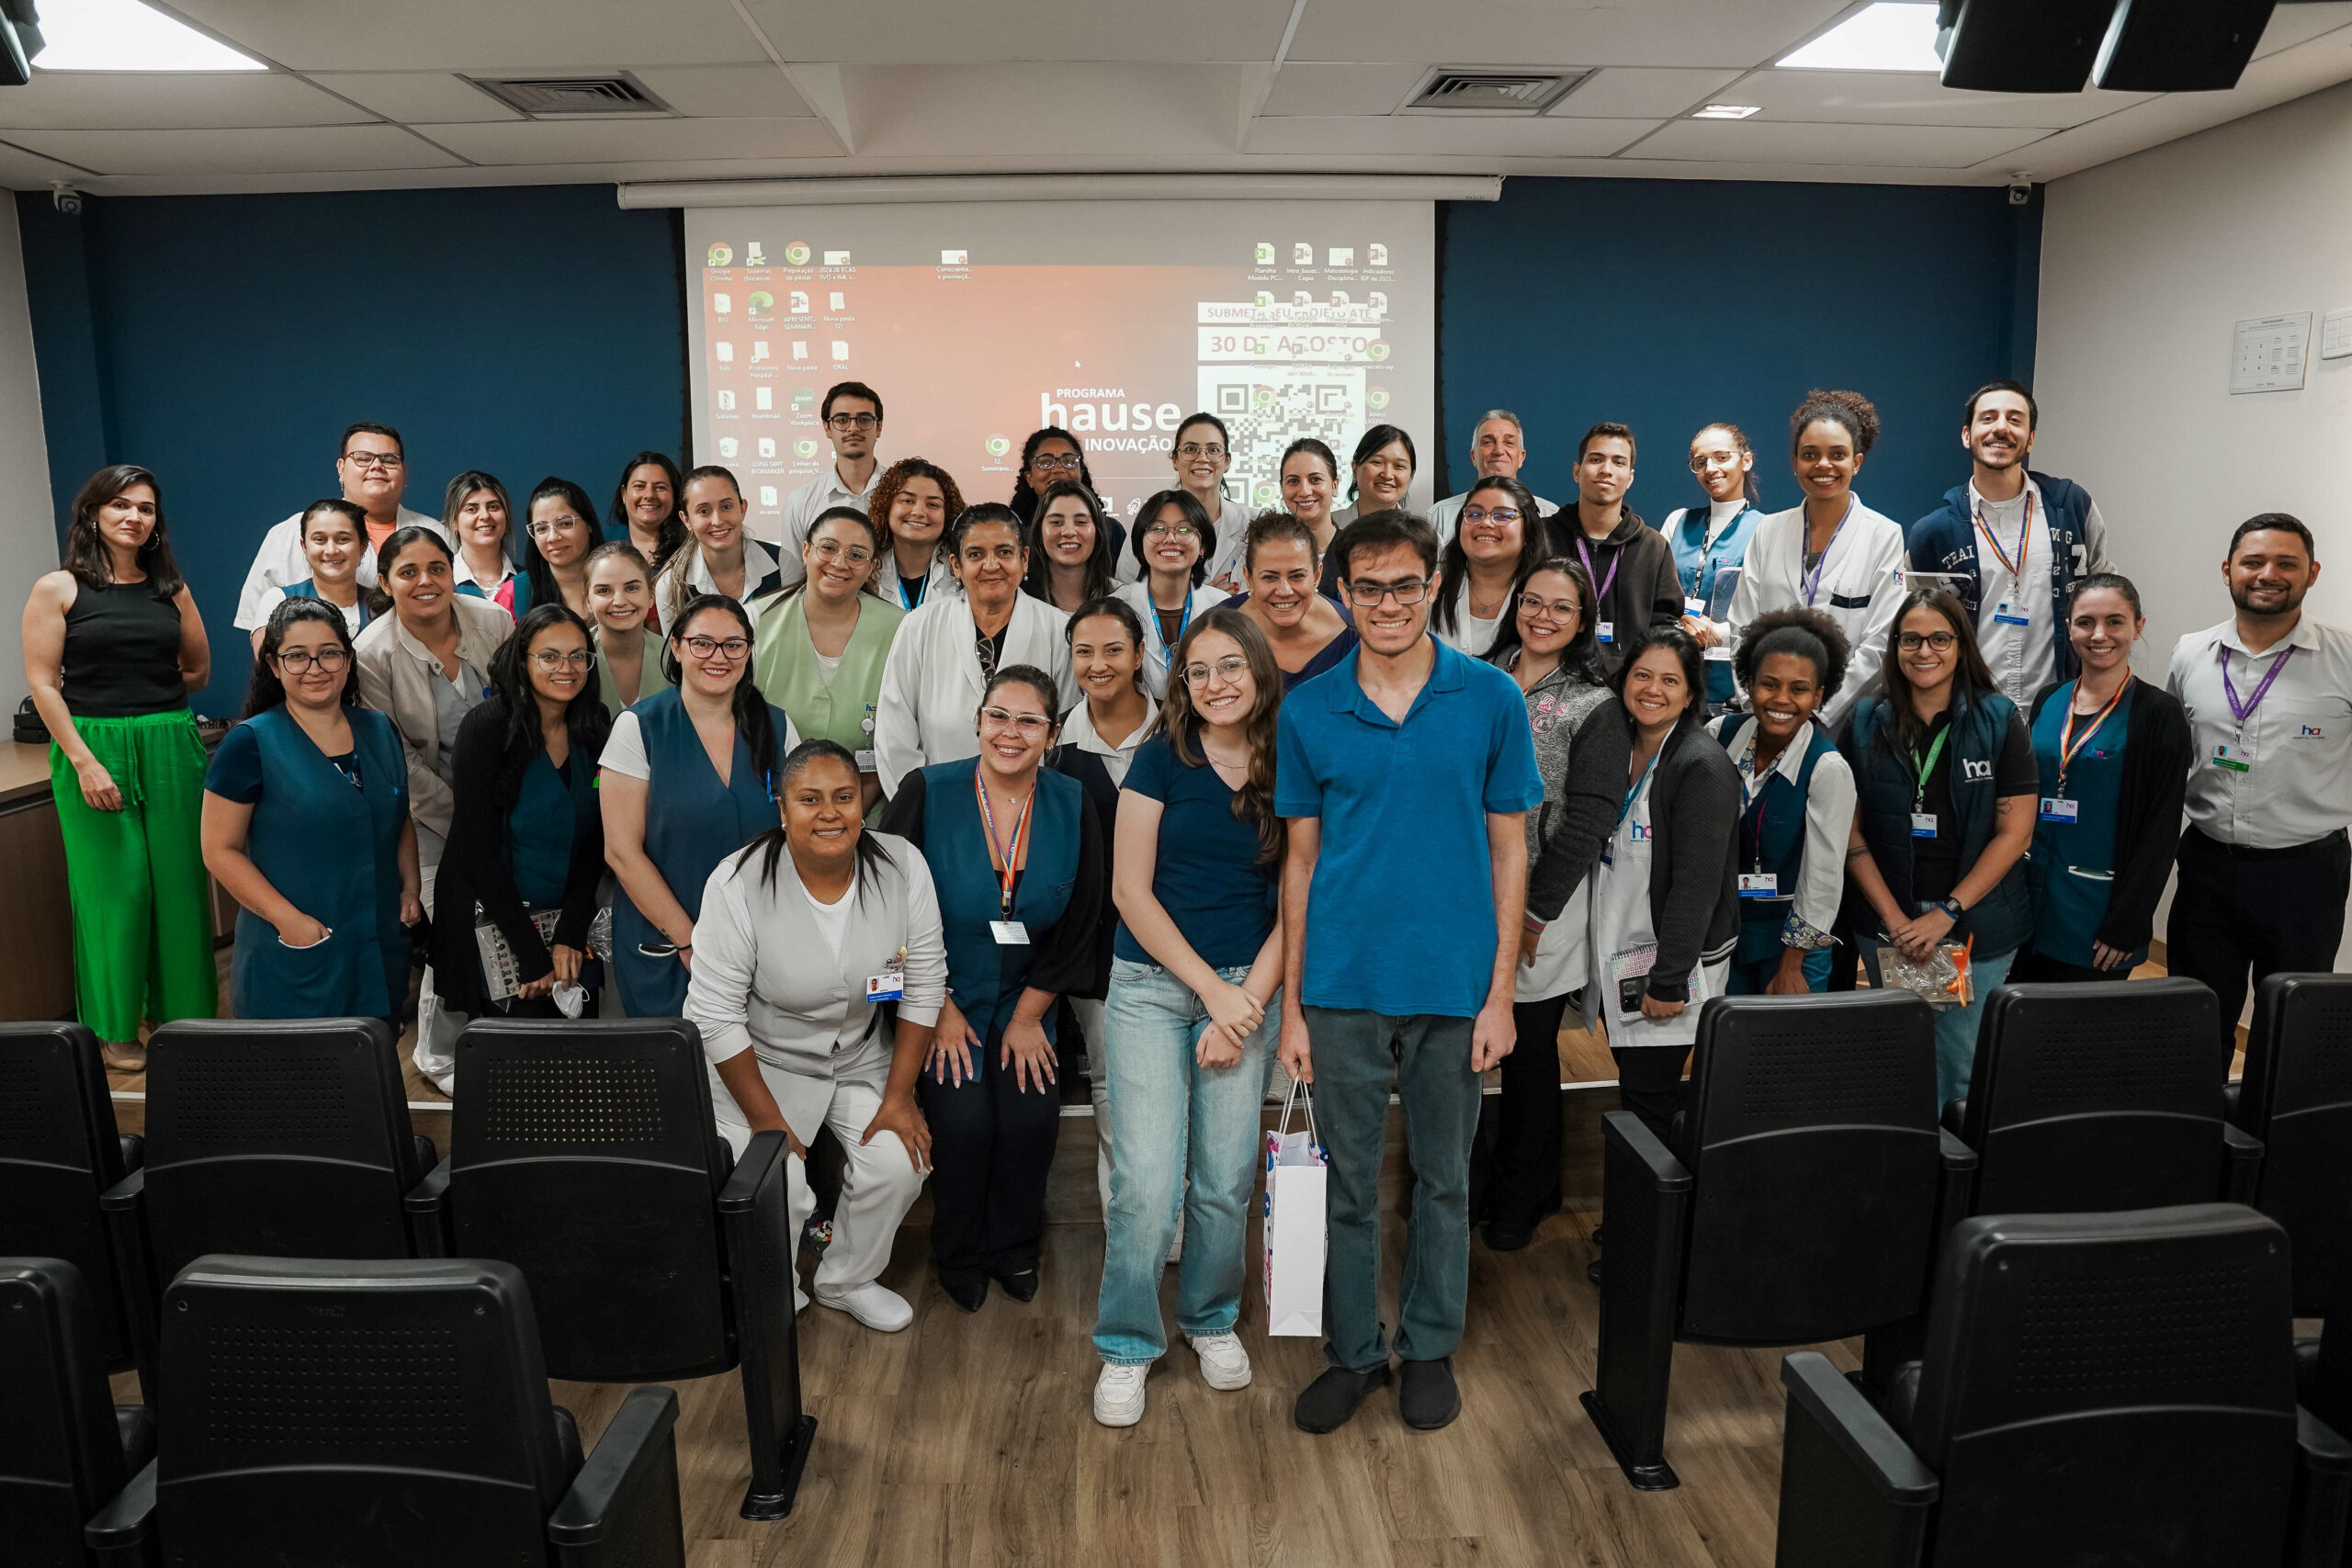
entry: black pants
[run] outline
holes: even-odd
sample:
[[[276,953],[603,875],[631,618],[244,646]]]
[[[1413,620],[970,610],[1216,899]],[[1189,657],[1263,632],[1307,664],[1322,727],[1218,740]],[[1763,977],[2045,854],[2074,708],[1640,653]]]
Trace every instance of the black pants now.
[[[943,1275],[968,1280],[983,1273],[1012,1276],[1037,1268],[1047,1177],[1057,1141],[1060,1102],[1056,1086],[1022,1090],[1011,1067],[999,1066],[1001,1037],[992,1034],[962,1085],[936,1082],[927,1069],[918,1080],[920,1097],[933,1143],[932,1257]]]
[[[1830,962],[1826,989],[1829,993],[1850,992],[1857,988],[1857,968],[1860,953],[1854,925],[1840,911],[1839,917],[1834,919],[1831,932]]]
[[[1682,1072],[1690,1054],[1688,1047],[1638,1046],[1621,1049],[1612,1047],[1611,1054],[1619,1069],[1621,1108],[1634,1113],[1650,1132],[1671,1147],[1671,1122],[1683,1105]]]
[[[2168,973],[2201,980],[2217,995],[2223,1043],[2233,1050],[2237,1022],[2252,984],[2275,972],[2332,971],[2343,934],[2346,895],[2352,891],[2352,846],[2343,830],[2304,844],[2278,850],[2248,850],[2224,845],[2191,827],[2183,833],[2178,856],[2178,878],[2166,932]]]
[[[2026,948],[2019,948],[2004,983],[2086,982],[2113,982],[2131,978],[2132,966],[2120,964],[2109,970],[2062,962]]]
[[[1500,1064],[1500,1085],[1491,1133],[1484,1125],[1473,1162],[1474,1212],[1503,1231],[1531,1230],[1560,1207],[1563,1200],[1562,1158],[1565,1106],[1561,1088],[1558,1034],[1571,995],[1513,1006],[1516,1038],[1512,1052]]]

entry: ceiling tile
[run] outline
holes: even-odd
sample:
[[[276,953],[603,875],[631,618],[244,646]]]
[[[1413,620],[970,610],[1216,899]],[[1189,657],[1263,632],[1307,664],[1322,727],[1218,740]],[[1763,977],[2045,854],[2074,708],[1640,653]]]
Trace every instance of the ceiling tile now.
[[[2342,27],[2352,26],[2352,3],[2278,5],[2255,51],[2256,59],[2297,45]]]
[[[839,156],[842,150],[823,121],[813,118],[665,118],[529,121],[436,127],[433,138],[474,163],[499,164],[628,162],[683,159],[764,159]]]
[[[1772,121],[1758,118],[1737,121],[1678,119],[1623,155],[1626,160],[1679,160],[1748,164],[1831,164],[1856,167],[1962,168],[2034,141],[2042,133],[2030,130],[1871,125],[1865,131],[1850,125],[1804,124]]]
[[[844,66],[842,80],[860,157],[1054,159],[1052,168],[1072,159],[1143,156],[1163,159],[1233,156],[1240,126],[1245,68],[1227,65],[1104,63],[1079,73],[1053,64]]]
[[[651,91],[684,115],[708,118],[808,118],[815,112],[776,65],[771,62],[755,65],[660,67],[636,69],[635,74]]]
[[[1674,117],[1702,102],[1741,75],[1740,71],[1719,68],[1653,68],[1620,66],[1601,70],[1589,77],[1546,112],[1555,117],[1659,118]]]
[[[1350,63],[1287,62],[1280,69],[1260,115],[1272,117],[1384,116],[1397,107],[1419,84],[1428,68],[1418,63]]]
[[[361,172],[449,166],[460,161],[394,125],[363,125],[296,129],[140,130],[88,130],[12,133],[11,140],[29,149],[110,175],[230,175],[304,172]]]
[[[1447,155],[1483,155],[1496,157],[1600,157],[1611,154],[1656,127],[1657,120],[1612,119],[1507,118],[1484,117],[1396,116],[1377,118],[1276,118],[1253,121],[1247,147],[1251,154],[1377,155],[1395,158]]]
[[[368,123],[376,117],[285,73],[36,73],[30,84],[0,91],[0,128],[129,130],[293,126]]]
[[[1818,70],[1764,70],[1750,74],[1738,84],[1736,101],[1761,107],[1760,120],[1998,128],[2058,129],[2075,125],[2144,101],[2148,95],[2086,91],[2070,94],[1998,94],[1943,88],[1933,76],[1919,73],[1878,73]]]
[[[626,61],[635,65],[764,62],[767,56],[726,0],[563,0],[560,6],[507,0],[173,0],[174,10],[230,41],[300,71],[486,70],[569,71]]]
[[[393,120],[405,124],[423,125],[520,119],[522,115],[455,74],[438,72],[386,72],[382,73],[310,73],[309,79],[326,90],[343,96]]]
[[[0,141],[0,189],[40,189],[55,180],[73,181],[82,178],[84,171]]]
[[[749,10],[785,59],[851,64],[1139,62],[1272,62],[1280,45],[1290,7],[1277,0],[1090,0],[1084,4],[977,4],[970,0],[864,0],[858,4],[811,4],[809,0],[746,0]]]
[[[1773,57],[1849,9],[1849,0],[1453,0],[1442,4],[1418,0],[1309,0],[1288,58],[1302,61],[1405,61],[1448,63],[1522,60],[1571,61],[1589,65],[1748,67]]]

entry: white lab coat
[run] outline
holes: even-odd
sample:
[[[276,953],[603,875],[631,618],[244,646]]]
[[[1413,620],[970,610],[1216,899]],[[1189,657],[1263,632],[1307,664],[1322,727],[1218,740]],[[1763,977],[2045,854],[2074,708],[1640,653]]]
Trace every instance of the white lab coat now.
[[[1853,510],[1829,546],[1812,607],[1826,613],[1846,635],[1851,651],[1845,682],[1818,715],[1824,728],[1834,734],[1860,697],[1875,693],[1894,615],[1905,590],[1902,574],[1909,566],[1902,527],[1854,499]],[[1728,617],[1735,647],[1746,625],[1769,611],[1804,604],[1804,518],[1803,505],[1764,517],[1751,538]]]
[[[968,597],[959,594],[927,601],[901,622],[888,654],[877,696],[874,741],[877,775],[886,795],[896,795],[903,777],[919,768],[978,755],[977,718],[986,684],[975,649],[978,635]],[[1063,630],[1067,616],[1054,606],[1023,592],[1017,596],[999,667],[1025,663],[1045,670],[1057,682],[1057,710],[1064,711],[1081,697],[1072,675]]]
[[[248,631],[266,625],[270,611],[281,595],[269,592],[311,578],[312,572],[301,544],[301,513],[273,525],[265,536],[243,585],[232,626]],[[448,542],[449,535],[439,520],[402,506],[396,510],[396,530],[412,526],[424,526]],[[368,547],[364,533],[358,547],[357,582],[363,590],[376,586],[376,552]]]
[[[1170,682],[1170,662],[1173,649],[1161,641],[1160,628],[1148,582],[1138,581],[1120,586],[1112,595],[1133,608],[1143,626],[1143,676],[1147,691],[1155,703],[1165,699]],[[1205,581],[1191,590],[1186,626],[1197,620],[1204,613],[1223,604],[1231,595]]]

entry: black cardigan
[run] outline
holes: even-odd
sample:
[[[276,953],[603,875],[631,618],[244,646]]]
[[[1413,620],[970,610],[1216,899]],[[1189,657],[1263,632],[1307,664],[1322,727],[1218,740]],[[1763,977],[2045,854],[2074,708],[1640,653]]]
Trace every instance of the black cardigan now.
[[[2188,777],[2196,761],[2192,730],[2181,704],[2165,690],[2136,676],[2132,677],[2130,708],[2125,735],[2126,769],[2120,781],[2115,845],[2116,863],[2108,909],[2095,940],[2127,953],[2138,951],[2152,940],[2154,916],[2175,862],[2181,828]],[[2059,688],[2052,687],[2034,702],[2034,718]]]
[[[1690,973],[1707,954],[1727,953],[1738,937],[1740,919],[1737,897],[1736,833],[1744,799],[1739,775],[1725,749],[1710,737],[1693,715],[1666,739],[1650,786],[1650,818],[1653,828],[1651,914],[1659,951],[1649,976],[1648,995],[1665,1002],[1685,1001]]]
[[[498,806],[498,785],[508,737],[505,702],[495,695],[465,716],[451,750],[452,822],[435,882],[435,913],[429,937],[437,993],[452,1009],[476,1015],[487,1011],[473,913],[476,902],[504,935],[525,980],[542,978],[552,971],[552,957],[524,908],[514,883],[505,843],[505,812]],[[585,950],[605,869],[605,840],[600,811],[592,808],[576,823],[555,942]],[[597,760],[574,746],[568,761],[571,768],[594,768]]]
[[[1611,641],[1597,645],[1594,664],[1602,676],[1613,675],[1626,650],[1647,630],[1679,624],[1684,608],[1681,582],[1669,541],[1627,507],[1617,528],[1597,547],[1585,541],[1593,557],[1595,592],[1600,597],[1592,619],[1612,622]],[[1577,546],[1584,537],[1577,504],[1572,502],[1544,519],[1553,553],[1581,559]],[[1607,592],[1600,592],[1600,580],[1611,578],[1611,558],[1618,564]]]
[[[1112,782],[1102,755],[1066,743],[1056,748],[1050,764],[1055,770],[1077,780],[1093,808],[1106,851],[1102,864],[1102,907],[1098,923],[1097,959],[1100,973],[1091,987],[1073,989],[1066,994],[1082,999],[1103,999],[1107,994],[1107,980],[1119,917],[1111,888],[1120,787]]]

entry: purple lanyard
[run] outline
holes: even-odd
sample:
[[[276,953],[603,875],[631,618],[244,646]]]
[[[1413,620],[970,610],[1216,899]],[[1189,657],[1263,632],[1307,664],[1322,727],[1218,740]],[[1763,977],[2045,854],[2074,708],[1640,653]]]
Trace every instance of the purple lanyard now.
[[[1849,505],[1813,570],[1803,579],[1805,604],[1809,609],[1814,606],[1829,555],[1857,503],[1849,494]],[[1801,515],[1800,557],[1801,563],[1805,533],[1804,520]]]
[[[2255,688],[2250,697],[2241,701],[2228,671],[2229,647],[2225,644],[2218,649],[2225,695],[2240,728],[2260,705],[2270,687],[2290,662],[2296,649],[2290,645],[2273,664]]]
[[[1604,601],[1622,563],[1623,547],[1620,546],[1613,557],[1607,575],[1600,581],[1594,592],[1597,604]],[[1580,526],[1577,543],[1589,580],[1596,575],[1592,555]]]

